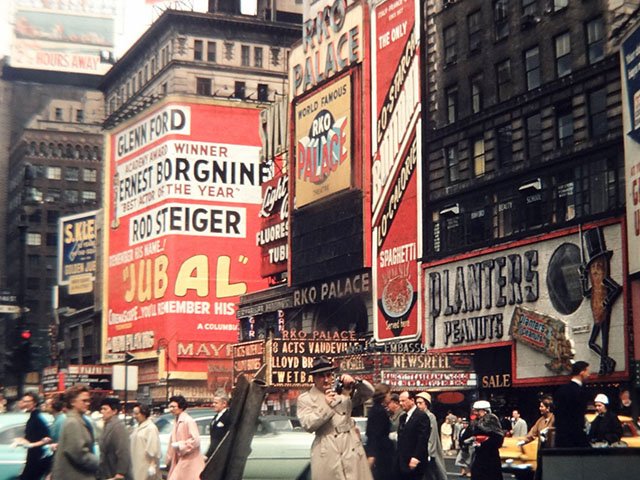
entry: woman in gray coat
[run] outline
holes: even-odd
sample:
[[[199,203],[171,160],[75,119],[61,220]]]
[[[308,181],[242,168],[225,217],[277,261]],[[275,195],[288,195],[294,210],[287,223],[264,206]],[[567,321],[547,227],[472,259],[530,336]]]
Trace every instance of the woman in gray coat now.
[[[94,452],[94,439],[92,427],[84,415],[88,409],[90,402],[90,397],[88,388],[82,385],[76,385],[69,388],[65,394],[68,409],[67,416],[54,458],[54,463],[52,474],[52,480],[95,480],[99,465],[99,458]]]

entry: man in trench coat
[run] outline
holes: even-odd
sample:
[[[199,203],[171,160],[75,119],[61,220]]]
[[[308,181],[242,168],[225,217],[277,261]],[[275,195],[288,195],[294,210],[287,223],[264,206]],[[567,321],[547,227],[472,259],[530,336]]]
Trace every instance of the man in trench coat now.
[[[335,366],[329,358],[322,356],[315,359],[310,372],[314,379],[314,385],[309,391],[302,394],[298,400],[298,416],[304,429],[316,434],[311,449],[311,470],[312,480],[372,480],[371,470],[359,434],[351,417],[352,408],[362,404],[372,396],[374,390],[371,384],[365,381],[357,381],[347,373],[340,376],[343,387],[342,392],[337,392],[333,386]]]

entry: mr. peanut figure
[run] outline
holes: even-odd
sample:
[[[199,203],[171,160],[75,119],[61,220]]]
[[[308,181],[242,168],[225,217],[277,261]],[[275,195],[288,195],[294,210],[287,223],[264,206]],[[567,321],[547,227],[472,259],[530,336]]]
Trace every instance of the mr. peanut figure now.
[[[604,375],[611,374],[615,369],[616,361],[608,355],[609,343],[609,333],[611,314],[611,308],[622,291],[622,287],[610,277],[610,259],[614,252],[606,249],[605,239],[602,229],[598,227],[587,231],[581,237],[582,264],[580,268],[583,296],[590,299],[593,321],[593,326],[588,344],[591,350],[600,356],[600,365],[599,374]],[[585,261],[584,250],[586,245],[588,260]],[[596,339],[601,335],[601,345],[597,344]]]

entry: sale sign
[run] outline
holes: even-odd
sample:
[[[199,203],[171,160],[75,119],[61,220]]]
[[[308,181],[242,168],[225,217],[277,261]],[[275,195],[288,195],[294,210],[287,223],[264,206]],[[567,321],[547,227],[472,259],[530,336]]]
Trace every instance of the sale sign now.
[[[168,351],[169,368],[207,373],[207,355],[186,355],[179,345],[204,344],[231,344],[237,341],[236,305],[240,295],[267,287],[260,275],[260,251],[255,241],[259,228],[259,213],[261,206],[261,184],[270,178],[270,170],[260,162],[259,111],[255,109],[209,103],[205,104],[167,101],[107,135],[108,153],[105,223],[106,237],[104,330],[106,334],[105,354],[150,350],[154,353],[160,341]],[[216,357],[231,357],[226,348],[218,348]]]
[[[420,135],[420,107],[419,24],[419,3],[414,0],[389,1],[377,4],[372,15],[372,83],[373,87],[372,108],[372,212],[374,299],[374,333],[377,340],[384,341],[419,338],[421,334],[418,307],[419,288],[418,271],[420,217],[419,212],[421,148]]]

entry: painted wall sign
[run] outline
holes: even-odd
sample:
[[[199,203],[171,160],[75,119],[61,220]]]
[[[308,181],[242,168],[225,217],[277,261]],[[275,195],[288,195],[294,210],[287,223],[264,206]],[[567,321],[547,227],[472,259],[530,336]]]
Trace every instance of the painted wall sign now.
[[[344,298],[354,295],[364,294],[370,292],[370,272],[363,272],[344,277],[322,282],[298,288],[293,291],[293,307],[320,303],[327,300]]]
[[[477,377],[475,373],[471,372],[439,372],[435,371],[431,372],[417,371],[391,371],[383,370],[381,373],[381,381],[390,385],[394,388],[405,388],[411,390],[438,389],[438,390],[453,389],[470,389],[477,387]]]
[[[396,341],[400,339],[418,339],[421,334],[417,299],[420,291],[417,261],[420,249],[418,234],[420,221],[419,211],[421,150],[420,135],[420,69],[419,64],[420,36],[418,23],[420,3],[413,0],[389,0],[377,4],[373,9],[371,34],[372,56],[372,140],[372,230],[374,294],[374,337],[380,341]]]
[[[351,183],[352,145],[351,133],[352,127],[351,102],[351,78],[347,76],[322,89],[310,97],[296,105],[294,118],[296,139],[294,168],[295,174],[295,206],[298,208],[350,187]]]
[[[629,275],[640,273],[640,115],[640,27],[636,27],[623,42],[620,50],[621,60],[622,96],[623,124],[624,135],[626,202],[628,259],[629,269]]]
[[[289,82],[291,99],[311,89],[318,84],[335,76],[349,67],[362,61],[363,52],[362,43],[362,8],[360,4],[347,8],[347,0],[334,0],[330,4],[323,1],[315,16],[304,21],[302,42],[292,50],[289,63],[291,66]]]
[[[572,342],[575,358],[583,359],[595,366],[602,362],[597,349],[602,347],[603,307],[608,290],[606,284],[623,284],[621,224],[602,227],[585,227],[585,245],[584,260],[580,255],[581,234],[574,232],[540,241],[424,269],[424,310],[428,344],[437,349],[443,348],[475,346],[513,340],[510,323],[517,309],[520,313],[533,311],[550,319],[561,319],[566,325],[564,332],[566,339]],[[547,366],[549,358],[546,349],[533,348],[533,330],[525,342],[525,331],[521,330],[514,347],[517,358],[517,371],[512,372],[515,385],[521,379],[557,376]],[[612,297],[610,304],[610,322],[608,326],[608,350],[603,356],[611,358],[615,364],[612,372],[624,371],[626,362],[623,305],[620,297]],[[596,259],[609,259],[608,268],[610,280],[604,283],[596,281],[595,291],[589,285],[596,277],[591,278],[585,265],[593,266]],[[565,359],[569,345],[560,338],[557,347],[549,343],[556,359]],[[592,322],[592,335],[575,334],[571,328],[584,325],[586,318]],[[544,322],[542,317],[537,317],[535,328],[542,328],[550,335],[559,329],[550,326],[553,321]],[[560,255],[556,253],[574,251],[578,254]],[[601,230],[601,236],[586,232]],[[599,300],[592,300],[594,291]],[[534,315],[526,314],[530,321]],[[521,326],[525,320],[515,322]]]
[[[106,340],[105,354],[124,351],[126,339],[135,339],[142,331],[146,340],[128,344],[127,350],[146,350],[155,348],[154,339],[167,339],[168,371],[207,372],[207,357],[215,351],[207,347],[211,344],[231,345],[237,341],[236,305],[241,294],[266,288],[267,282],[259,276],[260,250],[256,243],[262,199],[262,183],[271,177],[270,167],[259,160],[259,111],[215,102],[191,103],[177,97],[167,99],[107,134],[108,148],[105,195],[105,283],[103,324]],[[224,348],[220,351],[228,360],[231,368],[231,351]]]

